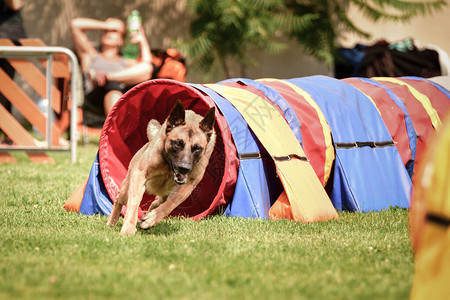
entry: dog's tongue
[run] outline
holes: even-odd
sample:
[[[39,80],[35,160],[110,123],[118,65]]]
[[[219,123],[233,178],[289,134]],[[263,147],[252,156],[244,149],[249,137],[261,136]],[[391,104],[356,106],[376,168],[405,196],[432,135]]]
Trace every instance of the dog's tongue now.
[[[175,182],[179,184],[183,184],[185,183],[187,179],[187,175],[178,173],[175,172],[174,174],[174,178]]]

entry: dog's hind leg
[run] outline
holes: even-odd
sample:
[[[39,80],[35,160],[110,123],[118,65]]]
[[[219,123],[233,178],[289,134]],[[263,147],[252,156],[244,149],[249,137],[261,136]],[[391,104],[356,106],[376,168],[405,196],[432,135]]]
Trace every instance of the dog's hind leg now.
[[[150,212],[158,207],[167,200],[167,196],[162,197],[160,196],[156,196],[155,200],[152,202],[145,216],[141,218],[141,222],[145,222],[149,217],[147,216],[150,216]],[[143,228],[143,227],[141,225],[140,227]],[[144,228],[144,229],[148,229],[146,228]]]
[[[158,207],[167,200],[167,196],[163,197],[159,196],[157,196],[153,202],[151,204],[148,211],[150,211]]]
[[[192,185],[186,184],[181,186],[172,192],[167,198],[167,200],[154,209],[149,211],[141,220],[140,229],[147,229],[153,227],[163,220],[166,217],[190,195],[194,188]]]

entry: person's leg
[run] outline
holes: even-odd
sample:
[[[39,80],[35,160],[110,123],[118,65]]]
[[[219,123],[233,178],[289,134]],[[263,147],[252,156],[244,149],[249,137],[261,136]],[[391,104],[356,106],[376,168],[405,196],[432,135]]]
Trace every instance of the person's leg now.
[[[151,64],[143,63],[142,62],[135,65],[131,66],[119,71],[109,72],[106,75],[107,81],[116,81],[124,84],[127,86],[133,86],[147,80],[151,79],[152,71],[153,73],[153,68]]]
[[[121,98],[123,94],[121,91],[117,90],[111,90],[105,94],[104,99],[104,107],[105,115],[107,116],[109,113],[111,109],[117,101]]]

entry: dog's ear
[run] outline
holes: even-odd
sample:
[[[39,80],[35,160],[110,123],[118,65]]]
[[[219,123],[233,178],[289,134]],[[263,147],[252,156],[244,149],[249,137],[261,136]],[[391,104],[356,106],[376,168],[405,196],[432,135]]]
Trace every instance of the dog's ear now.
[[[166,133],[170,131],[175,127],[180,126],[185,124],[185,110],[183,105],[181,101],[179,100],[178,99],[172,110],[167,120]]]
[[[159,131],[161,127],[161,125],[157,120],[153,119],[151,120],[150,120],[147,126],[147,136],[149,141],[151,141],[157,136]]]
[[[208,138],[208,141],[211,136],[213,131],[215,120],[215,107],[213,107],[208,110],[203,119],[200,123],[199,127],[204,131]]]

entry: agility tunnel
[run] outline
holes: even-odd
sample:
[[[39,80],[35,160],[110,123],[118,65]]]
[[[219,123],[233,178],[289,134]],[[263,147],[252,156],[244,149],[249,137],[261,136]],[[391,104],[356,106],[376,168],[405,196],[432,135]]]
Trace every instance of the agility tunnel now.
[[[164,122],[177,100],[181,100],[186,108],[203,115],[214,103],[209,97],[205,97],[200,91],[186,84],[177,81],[160,79],[149,81],[137,86],[124,95],[115,105],[106,120],[100,137],[99,150],[84,191],[82,197],[79,209],[75,205],[74,209],[84,214],[94,214],[98,213],[109,214],[112,208],[111,199],[115,199],[127,172],[127,167],[133,156],[147,141],[146,124],[152,119],[157,119],[160,123]],[[238,162],[234,144],[230,142],[231,138],[226,121],[220,114],[216,114],[216,120],[215,129],[217,136],[215,148],[203,179],[188,199],[173,211],[173,215],[189,216],[198,219],[210,214],[217,208],[230,202],[234,192],[233,187],[236,181]],[[154,196],[144,195],[138,216],[143,217],[142,211],[147,209],[153,200]],[[74,200],[77,205],[80,198]]]
[[[266,78],[254,80],[238,78],[212,84],[197,85],[162,79],[147,81],[133,88],[120,99],[107,118],[101,134],[98,154],[88,177],[66,202],[65,209],[85,214],[109,214],[132,157],[147,141],[146,131],[147,123],[152,119],[164,122],[175,102],[180,99],[185,107],[203,115],[211,106],[216,106],[216,124],[217,142],[203,179],[188,199],[170,214],[200,219],[214,213],[247,218],[287,218],[302,222],[318,222],[337,218],[336,210],[368,212],[380,210],[395,206],[408,208],[415,166],[428,140],[441,126],[441,118],[450,111],[450,94],[445,88],[430,80],[415,77],[395,78],[349,78],[341,80],[323,76],[313,76],[283,80]],[[151,203],[152,196],[145,195],[141,203],[140,217]]]

